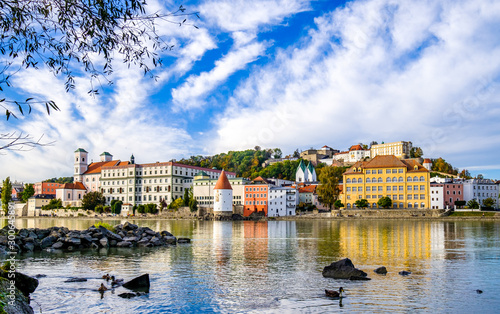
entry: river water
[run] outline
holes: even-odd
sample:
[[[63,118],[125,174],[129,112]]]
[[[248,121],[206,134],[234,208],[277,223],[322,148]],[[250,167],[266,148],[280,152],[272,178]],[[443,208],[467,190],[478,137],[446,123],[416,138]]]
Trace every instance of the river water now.
[[[20,271],[29,275],[44,274],[37,289],[32,295],[35,313],[277,313],[385,312],[500,313],[500,221],[366,220],[329,220],[256,222],[252,221],[222,222],[178,220],[142,220],[133,222],[157,231],[168,230],[178,237],[190,237],[193,243],[171,247],[147,249],[106,249],[56,254],[47,252],[22,255],[19,265]],[[144,273],[150,273],[151,287],[149,294],[129,299],[122,299],[117,295],[127,291],[124,287],[105,292],[102,298],[96,290],[103,281],[100,277],[107,273],[127,280]],[[323,278],[321,272],[326,265],[345,257],[350,258],[356,267],[368,273],[372,281],[352,281]],[[16,219],[17,228],[65,226],[71,229],[87,229],[94,220],[42,219]],[[327,298],[324,289],[338,289],[341,285],[345,291],[342,301]],[[89,279],[82,283],[63,283],[70,277],[81,277]],[[384,276],[372,272],[378,266],[387,266],[388,274]],[[404,277],[397,273],[404,270],[411,271],[411,275]],[[118,224],[126,220],[115,220],[107,223]],[[484,293],[478,294],[475,289],[481,289]]]

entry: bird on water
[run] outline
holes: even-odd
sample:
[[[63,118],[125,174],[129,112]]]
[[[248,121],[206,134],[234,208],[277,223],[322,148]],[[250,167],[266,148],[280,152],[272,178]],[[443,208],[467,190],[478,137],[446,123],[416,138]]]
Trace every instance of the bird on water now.
[[[334,298],[341,298],[344,291],[343,287],[340,287],[338,291],[325,289],[325,292],[326,296]]]

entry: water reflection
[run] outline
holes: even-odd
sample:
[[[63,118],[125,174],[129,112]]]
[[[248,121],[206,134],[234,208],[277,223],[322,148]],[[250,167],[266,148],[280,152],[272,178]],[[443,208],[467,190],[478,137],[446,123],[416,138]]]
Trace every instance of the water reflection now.
[[[500,265],[500,248],[498,242],[500,234],[500,224],[495,222],[471,221],[444,222],[440,221],[356,220],[348,221],[254,221],[220,222],[177,220],[146,220],[133,222],[157,231],[168,230],[175,235],[192,238],[191,244],[167,248],[145,249],[117,249],[51,254],[45,252],[24,255],[20,266],[29,274],[45,273],[49,277],[42,279],[34,297],[42,306],[44,313],[62,311],[85,311],[91,307],[92,311],[181,312],[247,312],[251,311],[326,312],[339,308],[340,303],[324,298],[324,290],[344,286],[347,295],[342,304],[347,311],[424,311],[461,312],[480,307],[484,312],[495,311],[500,304],[500,297],[495,293],[497,284],[493,275]],[[104,273],[115,273],[127,279],[146,272],[151,274],[152,285],[151,294],[124,302],[112,293],[106,293],[102,300],[92,292],[99,284],[98,276]],[[357,267],[367,272],[373,280],[368,282],[353,282],[323,278],[321,274],[323,267],[343,257],[349,257]],[[71,229],[84,229],[93,224],[95,220],[41,219],[17,219],[16,226],[46,228],[52,225],[65,226]],[[61,286],[60,281],[71,276],[90,278],[88,283]],[[386,276],[375,275],[372,270],[383,265],[390,271]],[[412,276],[404,277],[397,274],[401,270],[411,270]],[[480,288],[486,292],[478,296],[474,290]],[[122,223],[126,220],[114,220],[111,224]],[[78,298],[78,303],[67,301],[71,298]]]

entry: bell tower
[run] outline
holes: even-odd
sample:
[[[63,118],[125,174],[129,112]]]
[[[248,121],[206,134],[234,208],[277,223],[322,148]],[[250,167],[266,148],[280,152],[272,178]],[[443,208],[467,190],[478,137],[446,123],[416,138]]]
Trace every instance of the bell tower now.
[[[84,181],[82,175],[87,171],[88,167],[88,152],[81,148],[78,148],[74,153],[74,182],[80,182]]]

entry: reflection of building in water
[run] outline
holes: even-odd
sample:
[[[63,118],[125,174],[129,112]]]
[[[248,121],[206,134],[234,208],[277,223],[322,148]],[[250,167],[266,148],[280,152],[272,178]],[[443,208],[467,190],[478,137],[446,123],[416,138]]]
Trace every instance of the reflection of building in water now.
[[[390,263],[391,259],[395,257],[406,258],[414,257],[421,258],[429,258],[431,255],[432,242],[431,237],[431,225],[427,222],[407,222],[397,225],[393,223],[387,223],[377,221],[368,223],[347,222],[339,225],[340,231],[340,242],[341,254],[365,259],[369,257],[380,257],[382,262]]]
[[[261,260],[267,260],[268,252],[268,222],[262,221],[244,221],[244,255],[247,265],[263,267],[267,267],[267,265],[262,265]]]
[[[213,230],[213,250],[215,259],[219,265],[224,265],[230,260],[232,253],[233,225],[232,221],[214,221]]]
[[[296,222],[294,221],[268,221],[268,237],[271,238],[286,238],[290,239],[292,238],[296,238],[297,234],[296,226]]]

